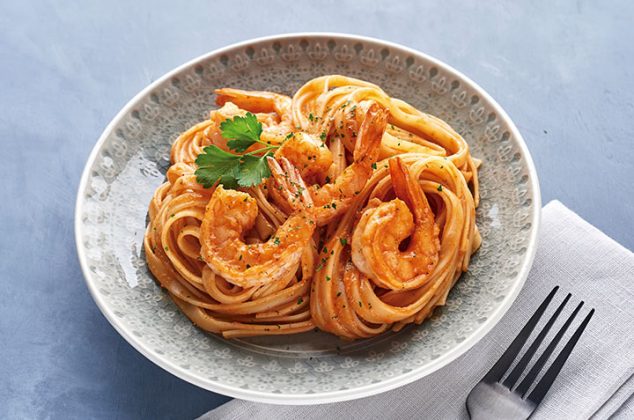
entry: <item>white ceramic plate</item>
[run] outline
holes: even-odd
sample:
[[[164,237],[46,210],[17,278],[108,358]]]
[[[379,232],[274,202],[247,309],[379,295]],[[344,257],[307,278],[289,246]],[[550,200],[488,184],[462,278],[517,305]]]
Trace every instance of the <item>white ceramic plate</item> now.
[[[502,108],[479,86],[449,66],[420,52],[384,41],[341,34],[292,34],[253,40],[230,46],[194,59],[157,80],[132,99],[104,130],[88,160],[79,187],[76,210],[76,241],[81,265],[89,288],[99,308],[119,333],[146,357],[178,377],[212,391],[243,399],[282,404],[316,404],[364,397],[401,386],[436,371],[469,349],[496,324],[517,296],[527,276],[534,254],[540,207],[539,188],[534,166],[520,133]],[[163,182],[171,144],[184,129],[207,117],[209,109],[214,107],[212,89],[225,86],[291,93],[312,77],[335,73],[356,77],[378,84],[392,96],[400,98],[449,122],[471,145],[473,155],[484,160],[480,175],[482,200],[476,216],[484,244],[474,256],[469,269],[450,294],[447,305],[421,326],[413,326],[366,341],[342,342],[326,333],[314,332],[285,337],[264,337],[229,341],[196,329],[154,282],[146,266],[142,246],[148,204],[155,188]]]

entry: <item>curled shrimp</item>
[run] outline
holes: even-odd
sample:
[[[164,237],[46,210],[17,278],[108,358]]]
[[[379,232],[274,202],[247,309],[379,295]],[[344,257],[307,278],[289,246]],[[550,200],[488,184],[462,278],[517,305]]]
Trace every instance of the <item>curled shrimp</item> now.
[[[351,202],[360,192],[373,172],[373,167],[379,156],[381,140],[387,124],[388,111],[373,101],[367,107],[363,121],[359,129],[353,153],[353,163],[345,168],[342,173],[331,182],[321,186],[317,185],[312,186],[310,191],[314,203],[318,226],[322,226],[330,222],[347,210]]]
[[[389,160],[389,166],[392,185],[397,198],[386,203],[371,200],[367,209],[363,213],[352,235],[351,248],[351,255],[354,265],[380,287],[393,290],[400,290],[417,288],[424,284],[438,262],[440,248],[438,227],[426,197],[417,179],[413,179],[407,167],[399,157]],[[407,238],[411,239],[404,251],[399,250],[401,244]]]
[[[289,217],[265,243],[246,243],[244,237],[255,225],[258,214],[256,199],[244,192],[233,190],[226,190],[221,186],[217,187],[208,204],[202,221],[200,238],[202,258],[213,271],[235,285],[249,287],[269,284],[291,276],[297,269],[303,250],[310,240],[315,228],[315,222],[312,201],[298,172],[286,159],[281,159],[284,171],[272,157],[267,159],[278,190],[286,199],[293,211]]]

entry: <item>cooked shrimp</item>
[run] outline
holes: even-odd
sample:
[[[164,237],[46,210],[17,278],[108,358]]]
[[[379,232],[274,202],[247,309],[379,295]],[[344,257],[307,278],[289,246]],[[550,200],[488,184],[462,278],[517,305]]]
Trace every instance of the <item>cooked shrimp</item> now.
[[[210,117],[211,125],[206,134],[211,142],[213,144],[224,150],[229,150],[226,144],[228,140],[222,137],[220,126],[225,120],[233,118],[237,116],[243,116],[247,113],[231,102],[228,102],[219,109],[210,112]]]
[[[417,179],[413,179],[407,167],[399,157],[389,160],[389,166],[392,185],[397,198],[388,202],[383,203],[376,199],[371,201],[361,217],[352,235],[352,260],[356,267],[381,287],[393,290],[399,290],[417,288],[425,283],[438,261],[440,248],[438,227],[426,197]],[[404,252],[398,248],[406,238],[411,238]]]
[[[215,89],[215,92],[217,94],[216,103],[221,106],[228,102],[232,102],[240,108],[255,113],[269,113],[274,112],[279,116],[281,120],[291,120],[291,98],[285,95],[270,92],[258,91],[248,91],[230,88]]]
[[[268,163],[278,189],[294,211],[267,242],[248,244],[244,241],[245,234],[253,228],[258,214],[258,207],[254,198],[245,192],[225,189],[218,185],[208,204],[202,221],[200,238],[202,258],[214,272],[234,284],[243,287],[249,287],[269,284],[292,275],[297,269],[303,250],[310,240],[315,228],[315,218],[311,199],[298,171],[285,159],[281,159],[284,171],[273,158],[268,158]]]
[[[312,183],[324,180],[317,178],[321,175],[325,174],[333,163],[333,159],[332,152],[325,146],[324,142],[307,133],[298,132],[293,134],[275,153],[275,157],[279,159],[283,157],[289,160],[291,164],[297,168],[305,182]]]
[[[371,103],[367,108],[363,121],[356,137],[353,155],[353,163],[347,167],[335,180],[322,186],[316,185],[312,186],[310,191],[315,207],[318,225],[325,225],[347,210],[351,202],[359,193],[365,185],[372,173],[373,167],[379,155],[381,140],[387,124],[388,111],[376,103]]]

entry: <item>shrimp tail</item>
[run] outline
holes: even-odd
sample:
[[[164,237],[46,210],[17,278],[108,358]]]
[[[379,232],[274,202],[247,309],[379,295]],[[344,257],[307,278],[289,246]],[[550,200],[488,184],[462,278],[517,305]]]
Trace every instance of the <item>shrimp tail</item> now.
[[[275,158],[268,156],[267,162],[274,181],[274,186],[285,199],[293,210],[308,209],[313,208],[313,201],[303,180],[298,170],[285,158],[280,158],[281,166]]]
[[[429,208],[429,203],[424,193],[408,169],[406,165],[400,157],[397,157],[389,160],[389,168],[392,184],[396,197],[404,201],[413,212],[416,218],[421,219],[424,217],[424,210]]]
[[[377,161],[379,156],[382,137],[387,127],[387,122],[389,111],[375,102],[372,102],[367,109],[357,137],[361,141],[357,141],[353,153],[353,158],[355,162],[369,161],[373,163]]]

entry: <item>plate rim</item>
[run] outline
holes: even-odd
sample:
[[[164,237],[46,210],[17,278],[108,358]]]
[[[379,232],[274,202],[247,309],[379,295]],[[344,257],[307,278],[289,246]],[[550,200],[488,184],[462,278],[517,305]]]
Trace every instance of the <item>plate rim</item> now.
[[[506,111],[481,87],[466,75],[449,65],[425,53],[400,44],[372,37],[334,32],[295,32],[253,38],[228,45],[200,55],[169,71],[148,85],[130,99],[108,124],[93,147],[86,161],[77,191],[74,216],[75,245],[84,280],[93,299],[104,316],[116,331],[134,348],[152,362],[178,378],[207,390],[236,398],[258,402],[287,405],[309,405],[347,401],[379,394],[408,384],[424,377],[442,368],[468,351],[493,329],[512,305],[523,287],[533,263],[537,246],[537,240],[541,219],[541,197],[538,176],[530,153],[522,135]],[[265,392],[240,388],[204,378],[181,368],[165,357],[148,348],[136,337],[119,324],[114,315],[97,292],[95,284],[90,280],[92,276],[87,262],[82,240],[83,193],[86,189],[91,169],[104,143],[121,120],[129,113],[139,100],[165,81],[184,70],[210,58],[232,50],[263,42],[315,37],[340,39],[381,44],[422,58],[465,82],[490,104],[497,114],[508,124],[510,132],[516,139],[528,169],[531,187],[534,191],[532,226],[527,246],[527,255],[520,267],[517,276],[519,281],[488,319],[465,340],[427,365],[415,368],[411,371],[380,382],[349,389],[308,394],[290,394]]]

